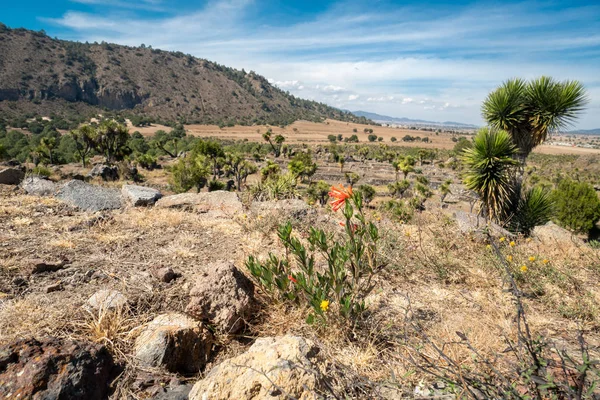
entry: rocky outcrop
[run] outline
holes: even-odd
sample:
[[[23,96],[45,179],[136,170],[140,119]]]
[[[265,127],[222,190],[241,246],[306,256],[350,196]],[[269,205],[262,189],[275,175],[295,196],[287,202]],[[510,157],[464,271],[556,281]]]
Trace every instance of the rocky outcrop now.
[[[121,207],[121,198],[118,190],[103,187],[89,184],[78,180],[72,180],[63,185],[58,192],[56,197],[75,207],[85,211],[94,212],[111,209],[117,209]]]
[[[102,164],[96,164],[92,169],[87,176],[90,178],[100,177],[105,181],[115,181],[119,179],[119,172],[117,166],[109,166]]]
[[[276,399],[293,398],[301,400],[316,399],[323,398],[320,394],[323,387],[323,361],[319,356],[319,349],[309,341],[299,337],[286,336],[277,338],[260,338],[244,353],[236,357],[226,360],[209,371],[206,377],[195,384],[189,395],[189,400],[220,400],[235,399],[240,400],[263,399]]]
[[[156,204],[157,207],[168,208],[187,208],[202,211],[218,210],[228,213],[234,213],[242,211],[243,206],[235,192],[219,191],[212,192],[192,193],[184,193],[170,196],[166,196],[160,199]]]
[[[123,185],[121,192],[123,198],[125,202],[133,206],[147,206],[152,205],[163,196],[158,190],[152,188],[134,185]]]
[[[205,320],[212,325],[214,325],[220,330],[227,333],[234,333],[240,330],[244,325],[244,320],[249,317],[254,305],[253,290],[253,283],[233,265],[227,262],[218,262],[207,266],[204,273],[198,278],[190,293],[190,301],[186,308],[186,312],[198,319]]]
[[[44,178],[36,176],[30,176],[25,178],[21,184],[21,186],[27,194],[41,196],[45,196],[52,195],[56,192],[57,188],[56,183]]]
[[[13,185],[17,185],[21,183],[25,176],[25,173],[19,168],[14,167],[4,168],[0,168],[0,184]]]
[[[0,399],[60,399],[103,400],[108,398],[110,381],[114,368],[112,357],[104,346],[89,343],[74,341],[61,341],[57,339],[47,339],[39,341],[35,339],[22,339],[0,348]]]
[[[212,337],[209,332],[202,327],[200,322],[182,314],[174,313],[158,315],[154,320],[147,324],[145,329],[136,340],[134,350],[136,359],[143,365],[150,367],[163,367],[172,372],[185,373],[194,373],[198,371],[206,364],[212,345]]]

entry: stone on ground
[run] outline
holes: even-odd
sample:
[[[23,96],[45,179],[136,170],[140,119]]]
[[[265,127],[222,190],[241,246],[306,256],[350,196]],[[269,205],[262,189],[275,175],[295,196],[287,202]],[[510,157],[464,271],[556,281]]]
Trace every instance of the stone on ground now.
[[[0,167],[0,184],[13,185],[17,185],[25,178],[25,173],[19,168],[12,167],[4,168]]]
[[[576,236],[571,232],[559,226],[552,222],[548,222],[547,224],[540,226],[536,226],[533,231],[533,236],[543,242],[552,243],[559,242],[564,243],[568,243],[581,244],[582,240]]]
[[[145,329],[136,340],[134,350],[136,359],[143,365],[149,367],[163,367],[170,371],[184,374],[197,372],[206,364],[212,344],[212,337],[209,332],[202,327],[201,323],[185,315],[176,313],[158,315],[154,320],[147,324]]]
[[[123,199],[129,204],[133,206],[147,206],[152,205],[163,196],[158,190],[151,188],[142,186],[134,185],[123,185],[121,192]]]
[[[189,400],[217,400],[236,399],[240,400],[261,399],[276,399],[293,398],[301,400],[316,399],[322,398],[323,380],[322,371],[323,363],[318,355],[319,349],[310,342],[300,337],[288,336],[274,338],[260,338],[244,353],[236,357],[226,360],[210,370],[206,377],[195,384],[189,395]]]
[[[207,266],[205,271],[197,280],[190,293],[190,301],[186,308],[186,312],[198,319],[207,321],[210,325],[214,325],[220,330],[227,333],[234,333],[243,328],[245,319],[250,316],[254,305],[253,288],[252,282],[232,264],[227,262],[217,262]]]
[[[483,238],[485,229],[488,227],[490,232],[493,236],[505,236],[509,237],[514,235],[500,226],[492,222],[488,223],[485,219],[475,214],[462,211],[455,211],[454,216],[460,232],[464,234],[474,234]]]
[[[316,215],[316,210],[312,208],[304,201],[300,199],[289,199],[287,200],[257,202],[253,202],[250,207],[251,212],[262,215],[266,215],[275,214],[280,217],[287,218],[302,219],[310,215]]]
[[[53,182],[47,179],[41,177],[35,176],[30,176],[25,178],[21,184],[21,186],[27,194],[40,196],[44,196],[53,195],[57,189],[57,185]]]
[[[89,184],[78,180],[71,180],[61,187],[56,196],[58,198],[73,206],[85,211],[94,212],[112,209],[117,209],[121,207],[121,198],[118,190]]]
[[[127,304],[128,299],[119,291],[113,290],[102,289],[93,294],[88,300],[87,303],[92,309],[99,310],[109,310],[121,308]]]
[[[39,341],[35,339],[21,339],[5,346],[0,347],[0,399],[73,399],[102,400],[108,398],[110,381],[113,373],[114,364],[111,356],[103,345],[74,341],[63,341],[53,338]]]
[[[156,204],[157,207],[168,208],[186,208],[199,209],[203,211],[217,210],[229,213],[234,213],[242,211],[243,206],[235,192],[219,191],[212,192],[192,193],[185,193],[162,197]]]

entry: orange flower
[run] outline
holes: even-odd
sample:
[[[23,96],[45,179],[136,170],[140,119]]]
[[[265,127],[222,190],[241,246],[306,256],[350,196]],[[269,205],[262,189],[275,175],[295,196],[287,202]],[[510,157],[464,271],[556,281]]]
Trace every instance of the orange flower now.
[[[353,193],[351,187],[345,188],[342,184],[337,188],[334,186],[331,187],[331,191],[329,192],[329,196],[333,199],[331,203],[331,208],[332,206],[333,211],[338,211],[345,203],[345,201],[351,197]]]
[[[294,283],[297,283],[297,280],[290,274],[289,276],[288,274],[288,279]]]

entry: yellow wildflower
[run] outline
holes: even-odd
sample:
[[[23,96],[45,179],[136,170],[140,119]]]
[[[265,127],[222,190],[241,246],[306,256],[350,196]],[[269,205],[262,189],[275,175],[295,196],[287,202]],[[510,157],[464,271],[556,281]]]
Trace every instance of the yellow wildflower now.
[[[321,310],[325,312],[328,310],[330,302],[327,300],[323,300],[322,302],[321,300],[320,306]]]
[[[505,237],[501,237],[499,240],[501,242],[503,242],[507,239]]]
[[[507,261],[512,262],[513,258],[513,256],[511,255],[509,255],[506,257]]]
[[[493,247],[489,244],[487,244],[486,247],[487,249],[491,249]]]
[[[548,264],[550,261],[547,259],[545,259],[541,262],[543,262],[543,264]]]
[[[529,259],[530,262],[534,262],[536,259],[536,257],[534,256],[530,256]]]
[[[531,238],[527,238],[526,241],[527,243],[531,242]]]
[[[508,244],[512,247],[513,247],[517,244],[513,241],[512,241]]]
[[[526,265],[522,265],[524,266],[520,266],[522,267],[520,268],[522,272],[527,272],[528,268]]]

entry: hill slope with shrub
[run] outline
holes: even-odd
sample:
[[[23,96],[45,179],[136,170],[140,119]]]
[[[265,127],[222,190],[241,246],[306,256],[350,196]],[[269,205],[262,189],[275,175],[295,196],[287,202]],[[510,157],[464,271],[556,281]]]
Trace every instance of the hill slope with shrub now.
[[[179,52],[171,52],[145,47],[131,47],[105,43],[83,43],[53,39],[44,33],[21,29],[11,29],[0,23],[0,110],[9,115],[11,110],[36,114],[74,112],[73,104],[79,104],[77,111],[122,110],[130,114],[144,115],[163,120],[177,120],[189,123],[242,124],[265,123],[280,125],[303,119],[314,121],[330,118],[346,121],[369,121],[324,104],[297,98],[273,86],[263,77],[253,72],[240,71]]]

